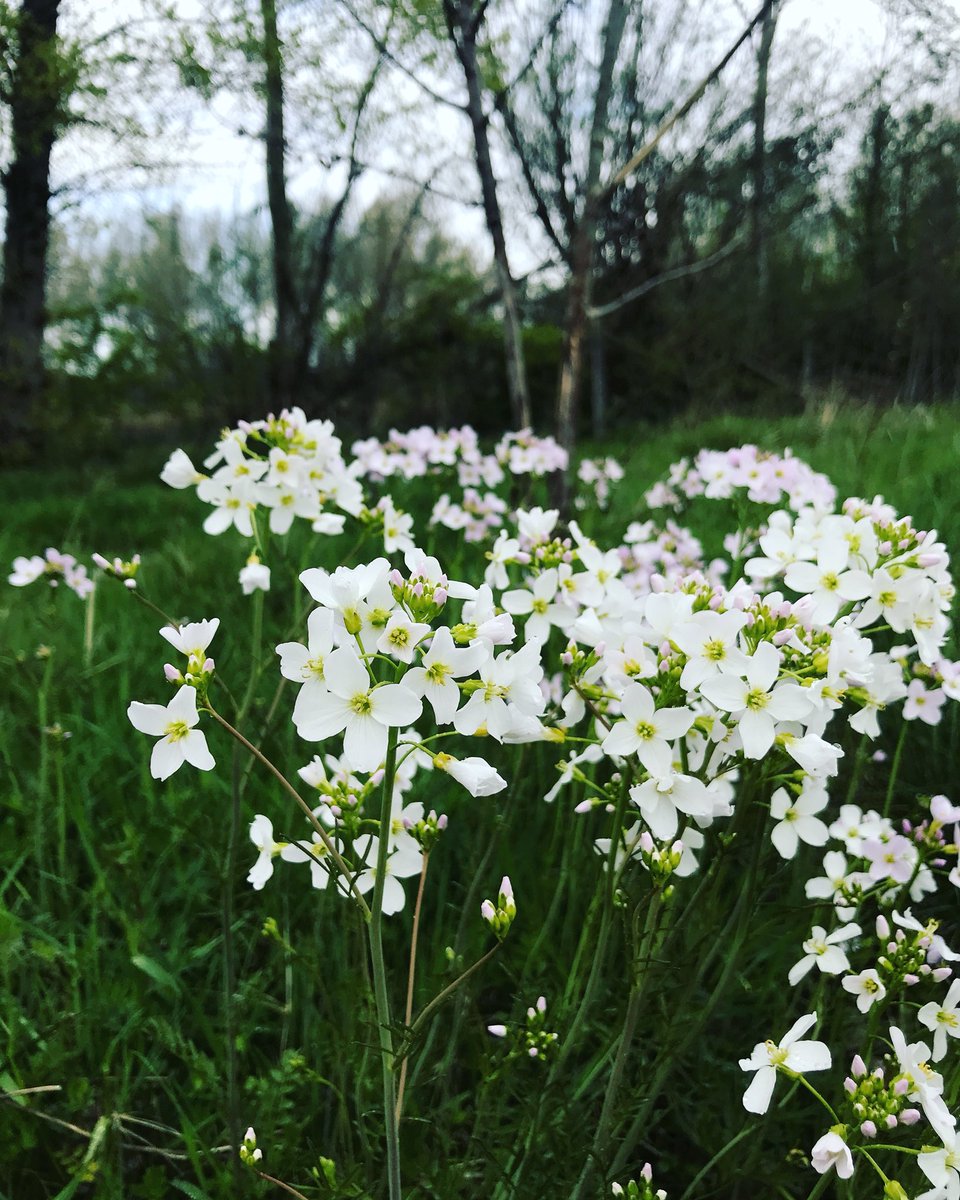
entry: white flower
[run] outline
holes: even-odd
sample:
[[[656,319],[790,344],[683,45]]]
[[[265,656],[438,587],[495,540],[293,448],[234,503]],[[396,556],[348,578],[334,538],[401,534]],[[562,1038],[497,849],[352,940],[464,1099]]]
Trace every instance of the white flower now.
[[[622,707],[623,719],[614,724],[604,738],[602,748],[606,754],[622,757],[635,753],[647,771],[660,776],[670,775],[674,755],[669,742],[686,734],[692,725],[696,715],[688,708],[667,708],[656,710],[652,693],[641,684],[631,684],[624,692]]]
[[[857,997],[857,1007],[861,1013],[865,1013],[886,995],[886,990],[875,968],[869,968],[856,975],[846,976],[842,981],[843,989]]]
[[[815,964],[823,974],[838,974],[849,969],[850,964],[845,951],[840,948],[840,944],[860,934],[862,929],[854,922],[838,928],[828,935],[823,927],[815,926],[812,930],[811,938],[802,944],[806,955],[792,967],[788,974],[788,982],[794,987],[812,968]]]
[[[944,1058],[947,1051],[948,1037],[960,1037],[960,1015],[957,1010],[960,1003],[960,979],[954,979],[942,1005],[932,1001],[921,1007],[917,1015],[920,1022],[934,1033],[933,1061],[938,1062]]]
[[[943,1143],[942,1150],[923,1149],[918,1157],[918,1165],[923,1172],[934,1186],[935,1190],[925,1194],[917,1200],[960,1200],[960,1134],[948,1124],[936,1123],[935,1128]]]
[[[383,891],[382,911],[386,916],[401,911],[405,903],[405,893],[399,880],[418,873],[422,863],[422,852],[412,837],[398,839],[396,847],[390,850],[386,861]],[[354,842],[354,851],[363,866],[355,879],[355,885],[358,892],[365,894],[375,888],[380,838],[376,835],[363,835]],[[345,891],[347,885],[341,879],[340,888]]]
[[[290,843],[275,842],[272,823],[265,815],[257,814],[250,826],[250,839],[259,852],[259,856],[248,873],[247,880],[255,890],[261,890],[272,876],[274,869],[273,859],[279,855],[286,861],[300,861],[303,856],[302,852],[292,853],[295,849]]]
[[[313,692],[303,704],[304,688],[293,715],[299,735],[306,741],[320,741],[344,731],[344,757],[356,770],[373,772],[380,766],[386,755],[389,727],[406,725],[418,719],[422,710],[422,702],[410,689],[398,684],[372,685],[367,669],[351,647],[343,646],[331,652],[324,663],[324,678],[328,691]]]
[[[471,757],[460,760],[446,754],[438,754],[434,760],[434,765],[449,774],[475,798],[496,794],[506,788],[507,783],[492,766],[480,757]]]
[[[155,779],[166,780],[186,761],[204,772],[215,767],[215,761],[209,751],[204,734],[194,728],[199,722],[196,689],[185,683],[166,706],[131,702],[126,715],[138,731],[161,738],[153,748],[150,767],[151,774]]]
[[[446,725],[452,722],[460,700],[460,690],[455,680],[471,674],[491,655],[489,649],[484,643],[476,642],[465,648],[456,648],[450,630],[444,626],[437,630],[426,653],[422,657],[420,666],[412,669],[404,676],[404,685],[416,694],[427,699],[433,708],[437,724]]]
[[[943,1099],[944,1078],[929,1066],[930,1051],[927,1045],[921,1042],[908,1044],[902,1031],[898,1027],[890,1026],[890,1040],[898,1060],[901,1073],[909,1080],[910,1090],[907,1094],[909,1100],[918,1099],[927,1118],[940,1132],[941,1128],[952,1127],[956,1120],[950,1113]]]
[[[702,822],[712,819],[714,808],[713,799],[702,782],[690,776],[670,771],[663,774],[651,773],[651,777],[640,785],[632,787],[629,794],[631,802],[637,805],[654,836],[661,841],[671,841],[677,833],[679,811]]]
[[[771,840],[782,858],[791,859],[795,856],[800,842],[815,846],[822,846],[827,842],[829,835],[827,826],[813,814],[822,811],[829,799],[825,789],[806,790],[793,802],[783,787],[776,789],[771,799],[770,815],[779,822],[771,832]]]
[[[178,627],[170,626],[162,628],[159,632],[173,647],[189,658],[206,659],[206,651],[217,631],[220,623],[219,617],[192,623],[186,623]]]
[[[270,591],[271,572],[269,567],[259,561],[256,557],[252,556],[245,567],[241,569],[238,579],[244,595],[251,595],[255,590]]]
[[[762,642],[748,660],[744,671],[745,679],[731,675],[715,675],[700,685],[700,691],[718,708],[739,717],[738,726],[744,753],[749,758],[758,759],[766,755],[774,743],[777,721],[800,720],[809,715],[813,705],[806,690],[793,683],[781,682],[774,687],[780,668],[780,653],[770,642]]]
[[[777,1070],[786,1070],[800,1074],[829,1068],[832,1062],[829,1048],[821,1041],[800,1041],[801,1036],[817,1022],[817,1013],[812,1013],[799,1018],[777,1045],[768,1040],[755,1046],[750,1058],[739,1060],[741,1070],[757,1072],[743,1097],[743,1104],[747,1111],[760,1115],[767,1111],[773,1093]]]
[[[193,486],[206,477],[196,469],[187,455],[181,448],[173,451],[163,468],[160,477],[161,481],[174,488],[180,490]]]
[[[431,628],[429,624],[411,621],[404,611],[397,609],[391,616],[377,642],[377,649],[382,653],[390,655],[397,660],[408,664],[412,662],[415,651],[421,640],[427,636]]]
[[[834,1167],[839,1178],[846,1179],[851,1177],[854,1167],[851,1151],[846,1143],[838,1133],[831,1130],[817,1141],[811,1152],[811,1163],[815,1170],[822,1175],[826,1173]]]

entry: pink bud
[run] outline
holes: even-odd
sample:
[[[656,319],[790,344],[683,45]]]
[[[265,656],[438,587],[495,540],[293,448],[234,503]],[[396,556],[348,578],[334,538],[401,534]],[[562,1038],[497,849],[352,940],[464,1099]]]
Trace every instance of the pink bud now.
[[[890,926],[885,916],[881,914],[876,919],[876,928],[877,936],[881,938],[889,938],[890,934]]]
[[[639,847],[643,853],[651,854],[654,849],[654,843],[649,831],[644,830],[639,839]]]
[[[893,1088],[894,1095],[901,1096],[906,1095],[910,1088],[910,1082],[907,1078],[902,1078],[897,1080]]]
[[[447,590],[442,587],[437,587],[434,592],[434,602],[438,605],[442,605],[446,603],[448,596]]]
[[[847,1076],[844,1081],[843,1085],[848,1094],[853,1094],[856,1090],[857,1085],[853,1079]]]
[[[174,683],[179,682],[181,678],[181,672],[171,664],[167,663],[163,668],[165,677],[167,682]]]
[[[206,674],[212,674],[215,670],[215,661],[209,657],[204,660],[202,671]]]
[[[921,1114],[919,1110],[912,1108],[902,1110],[899,1116],[900,1123],[909,1126],[915,1124],[920,1120]]]
[[[91,555],[93,563],[102,569],[107,569],[110,565],[107,559],[102,555],[96,552]]]
[[[908,973],[904,975],[904,981],[908,986],[912,986],[919,982],[919,976],[914,973]]]
[[[436,821],[437,829],[441,831],[446,830],[448,823],[448,818],[447,814],[442,814]]]
[[[942,562],[942,558],[941,554],[924,553],[919,555],[917,560],[920,567],[925,568],[933,567],[938,565]]]
[[[536,1003],[537,1011],[541,1014],[545,1013],[547,1006],[545,997],[541,995],[538,999]]]
[[[860,1055],[856,1054],[853,1059],[851,1065],[851,1071],[854,1077],[861,1078],[867,1074],[867,1069],[864,1061]]]
[[[493,1036],[500,1038],[505,1037],[507,1033],[507,1029],[505,1025],[499,1024],[492,1024],[487,1026],[487,1031]]]
[[[871,1120],[865,1120],[860,1127],[861,1133],[868,1138],[872,1138],[876,1136],[877,1130],[875,1123]]]
[[[774,645],[780,647],[789,642],[793,635],[792,630],[781,630],[776,633],[772,639]]]
[[[539,1051],[537,1047],[530,1047],[528,1051],[528,1055],[532,1058],[538,1057]]]
[[[591,811],[593,804],[592,800],[586,799],[576,805],[574,811],[575,813],[582,814]]]
[[[640,1173],[642,1178],[648,1183],[652,1181],[652,1169],[651,1164],[648,1162],[643,1165]]]
[[[481,910],[481,916],[484,921],[491,922],[495,917],[495,909],[491,901],[489,899],[482,901]]]
[[[945,966],[936,968],[932,972],[932,978],[939,983],[949,978],[952,973],[952,968],[950,967]]]
[[[886,1117],[885,1122],[887,1129],[892,1129],[896,1127],[898,1123],[898,1120],[896,1116],[892,1114],[890,1114]]]

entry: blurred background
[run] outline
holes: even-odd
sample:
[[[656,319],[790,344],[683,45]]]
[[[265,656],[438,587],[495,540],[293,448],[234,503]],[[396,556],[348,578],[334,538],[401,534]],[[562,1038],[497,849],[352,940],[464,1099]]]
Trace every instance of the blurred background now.
[[[6,211],[0,315],[0,442],[16,462],[92,452],[103,459],[161,435],[185,438],[293,402],[334,419],[349,437],[418,423],[473,423],[484,433],[530,424],[571,444],[701,407],[790,415],[814,400],[927,403],[956,396],[960,375],[960,14],[955,0],[399,0],[112,0],[29,0],[0,4],[0,143]]]

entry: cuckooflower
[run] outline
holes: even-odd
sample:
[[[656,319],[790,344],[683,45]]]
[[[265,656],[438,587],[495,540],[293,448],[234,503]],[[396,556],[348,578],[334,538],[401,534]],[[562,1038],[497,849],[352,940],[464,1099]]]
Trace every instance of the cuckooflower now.
[[[948,1037],[960,1037],[960,1013],[957,1008],[960,1004],[960,979],[954,979],[942,1005],[932,1001],[920,1008],[917,1015],[919,1022],[934,1033],[933,1062],[940,1062],[947,1053]]]
[[[801,1036],[817,1022],[817,1013],[811,1013],[798,1019],[777,1045],[771,1040],[757,1044],[749,1058],[739,1060],[741,1070],[757,1072],[743,1097],[743,1104],[747,1111],[760,1115],[767,1111],[773,1092],[778,1070],[799,1074],[828,1069],[832,1062],[829,1048],[821,1041],[801,1041]]]
[[[314,692],[301,704],[305,689],[301,691],[294,713],[294,719],[299,735],[307,741],[320,741],[344,731],[344,755],[351,766],[360,771],[376,771],[386,756],[389,727],[406,725],[418,719],[423,708],[418,696],[400,684],[372,685],[367,669],[350,646],[342,646],[328,654],[324,666],[324,681],[329,691]]]
[[[811,938],[802,944],[806,955],[792,967],[788,974],[788,981],[792,987],[806,976],[815,963],[823,974],[838,974],[849,969],[850,964],[846,954],[839,944],[861,934],[861,927],[855,923],[849,923],[835,930],[828,935],[823,927],[813,926]]]
[[[839,1178],[846,1179],[852,1176],[854,1169],[852,1154],[846,1142],[836,1131],[831,1130],[820,1138],[813,1147],[811,1153],[811,1165],[821,1175],[825,1174],[834,1167]]]
[[[167,780],[185,761],[203,771],[211,770],[216,764],[209,751],[203,732],[194,728],[199,722],[196,689],[185,683],[177,692],[168,705],[146,704],[134,701],[130,703],[127,713],[129,720],[138,731],[161,738],[153,748],[150,765],[151,775],[158,780]]]

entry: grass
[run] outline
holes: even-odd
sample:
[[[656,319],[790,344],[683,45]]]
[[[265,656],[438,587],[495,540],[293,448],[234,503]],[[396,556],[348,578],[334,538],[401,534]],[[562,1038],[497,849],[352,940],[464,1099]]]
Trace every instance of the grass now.
[[[270,1193],[223,1148],[254,1123],[268,1168],[314,1196],[376,1196],[380,1169],[376,1053],[362,932],[343,902],[303,890],[303,874],[279,869],[262,894],[243,883],[253,854],[244,830],[255,812],[266,812],[281,831],[292,818],[267,775],[251,771],[242,794],[241,845],[230,845],[232,748],[214,732],[209,741],[222,769],[203,777],[181,773],[162,786],[148,776],[148,748],[124,716],[129,701],[164,697],[158,620],[119,587],[100,587],[88,656],[81,602],[36,586],[0,595],[0,761],[0,1087],[56,1089],[0,1103],[0,1196],[219,1200]],[[549,809],[539,800],[553,781],[557,751],[528,748],[521,762],[497,747],[491,755],[515,785],[496,800],[471,801],[447,780],[431,779],[427,803],[450,813],[451,829],[430,869],[418,979],[418,1007],[488,947],[476,912],[505,872],[517,883],[521,910],[515,938],[433,1023],[413,1062],[403,1140],[408,1198],[560,1195],[575,1176],[600,1099],[626,997],[623,977],[606,977],[559,1080],[531,1061],[508,1063],[484,1031],[490,1020],[516,1022],[541,991],[561,1027],[575,1008],[568,986],[599,868],[586,823],[573,819],[569,797]],[[767,879],[762,919],[745,933],[734,903],[744,865],[734,852],[723,865],[713,904],[730,942],[707,947],[688,929],[677,944],[686,969],[664,970],[644,1046],[673,1045],[667,1069],[648,1048],[631,1065],[621,1129],[635,1125],[659,1070],[669,1074],[628,1149],[622,1174],[655,1157],[673,1199],[743,1123],[729,1103],[746,1030],[759,1026],[796,943],[782,923],[802,902],[782,872]],[[0,533],[0,560],[54,545],[81,555],[142,553],[145,589],[174,617],[221,615],[216,665],[235,691],[243,689],[252,610],[234,582],[244,556],[238,539],[205,537],[199,503],[155,480],[170,446],[118,468],[11,472],[0,483],[8,519]],[[802,417],[710,416],[637,432],[589,452],[616,453],[628,470],[609,512],[584,518],[614,540],[634,515],[641,492],[681,455],[753,441],[774,450],[789,445],[847,494],[882,495],[954,546],[960,545],[960,415],[955,408],[874,410],[824,405]],[[810,1179],[789,1162],[790,1122],[782,1132],[752,1139],[712,1170],[706,1196],[805,1195]],[[910,741],[901,795],[950,790],[959,744],[954,718]],[[688,1042],[670,1019],[680,1000],[715,995],[710,1036]],[[287,723],[287,696],[266,745],[291,771],[310,757]],[[388,928],[390,974],[404,979],[410,905]],[[293,632],[280,588],[266,598],[267,647]],[[276,678],[271,672],[255,687],[252,728],[266,720]],[[861,799],[875,801],[885,783],[881,768],[870,764]],[[439,539],[453,575],[467,551]],[[551,1102],[559,1089],[577,1092],[565,1116]],[[323,1159],[337,1161],[337,1184],[329,1187]],[[779,1149],[773,1177],[764,1165],[771,1143]],[[517,1153],[512,1134],[527,1129],[527,1152]],[[717,1114],[715,1128],[698,1127],[703,1110]],[[317,550],[300,545],[304,566]],[[70,738],[43,732],[59,724]]]

